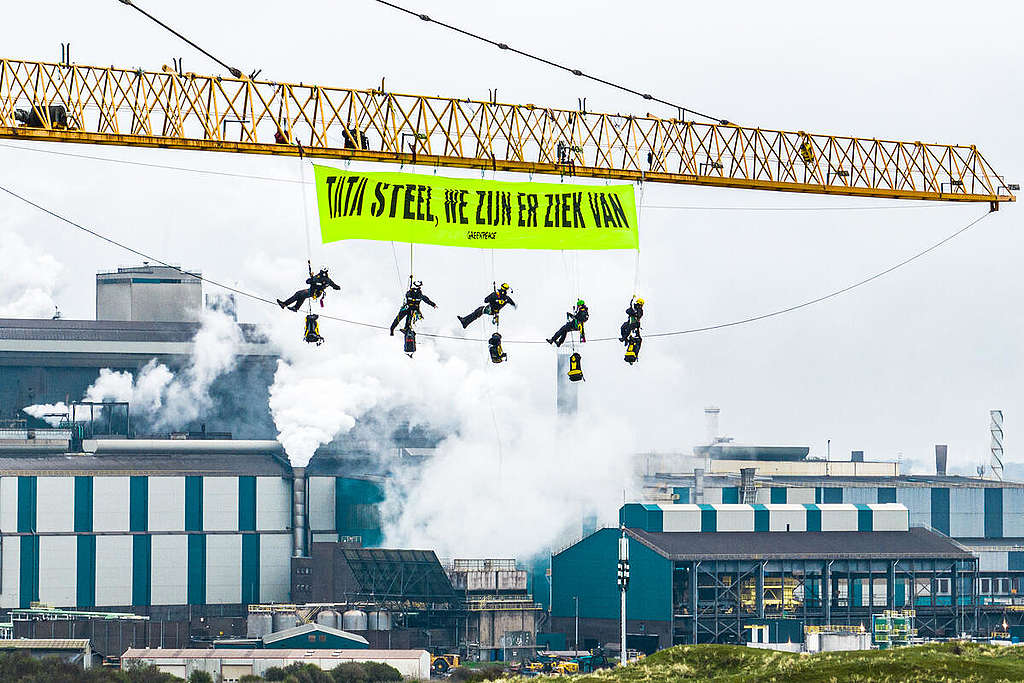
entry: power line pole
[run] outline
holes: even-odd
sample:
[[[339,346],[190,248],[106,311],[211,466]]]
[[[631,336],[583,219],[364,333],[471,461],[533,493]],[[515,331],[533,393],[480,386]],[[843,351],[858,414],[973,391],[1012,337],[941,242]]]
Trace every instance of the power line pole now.
[[[626,633],[626,593],[629,581],[628,539],[624,527],[619,541],[618,568],[617,581],[621,596],[620,621],[620,662],[624,667],[627,662]]]

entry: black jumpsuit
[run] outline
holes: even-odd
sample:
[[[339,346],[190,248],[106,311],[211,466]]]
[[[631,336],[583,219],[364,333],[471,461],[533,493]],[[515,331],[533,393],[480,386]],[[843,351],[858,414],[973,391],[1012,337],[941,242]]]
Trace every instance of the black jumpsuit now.
[[[484,298],[485,305],[479,307],[465,317],[459,316],[459,320],[464,328],[472,323],[485,314],[496,315],[507,304],[516,306],[515,302],[506,294],[495,291]]]
[[[639,338],[640,322],[643,315],[643,306],[637,303],[633,303],[626,309],[627,321],[623,323],[620,329],[620,342],[626,342],[630,335],[635,332]]]
[[[575,309],[574,313],[566,313],[568,321],[547,341],[559,347],[564,343],[566,336],[573,331],[580,331],[581,335],[581,342],[585,340],[584,329],[583,325],[589,318],[589,313],[586,305]]]
[[[326,274],[319,273],[308,278],[306,282],[309,286],[305,289],[296,292],[285,301],[278,300],[278,304],[283,308],[288,308],[293,311],[298,311],[304,302],[309,298],[319,298],[326,290],[328,286],[336,290],[340,290],[340,287]]]
[[[414,322],[417,317],[421,317],[420,307],[421,301],[426,303],[432,307],[436,308],[436,304],[418,288],[409,288],[405,296],[405,301],[399,311],[391,325],[390,332],[393,335],[396,328],[402,319],[406,319],[404,330],[411,329]]]

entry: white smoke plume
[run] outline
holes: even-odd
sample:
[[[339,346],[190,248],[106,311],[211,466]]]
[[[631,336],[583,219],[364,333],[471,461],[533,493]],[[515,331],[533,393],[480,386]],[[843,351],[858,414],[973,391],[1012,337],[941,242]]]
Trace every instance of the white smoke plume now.
[[[54,257],[33,247],[13,231],[0,229],[0,274],[0,318],[51,318],[57,309],[54,296],[62,266]]]
[[[401,338],[321,322],[321,331],[328,341],[320,348],[305,345],[298,336],[301,319],[296,315],[270,334],[283,349],[269,399],[280,439],[293,466],[306,466],[318,447],[351,430],[359,421],[397,410],[408,420],[448,435],[425,463],[398,469],[390,480],[383,511],[386,546],[432,548],[443,556],[528,556],[563,539],[578,537],[582,517],[597,512],[601,522],[613,524],[624,488],[632,489],[630,453],[636,450],[631,429],[613,416],[591,413],[563,422],[554,417],[553,392],[554,357],[546,346],[527,357],[520,346],[511,351],[518,365],[491,366],[482,342],[437,346],[422,337],[414,360],[401,353]],[[390,464],[394,449],[380,451],[381,460]],[[550,379],[538,387],[534,380],[538,373]]]
[[[100,370],[99,377],[84,393],[82,400],[88,402],[128,402],[133,415],[142,415],[150,426],[156,429],[171,429],[182,426],[195,419],[212,405],[209,390],[216,379],[234,368],[239,347],[242,341],[241,331],[236,322],[224,313],[208,309],[202,314],[201,325],[193,340],[193,351],[190,364],[177,374],[155,359],[148,362],[137,374],[105,368]],[[36,418],[48,412],[67,412],[67,406],[63,406],[63,411],[49,409],[57,406],[35,405],[23,410]]]
[[[35,418],[43,420],[52,427],[57,427],[61,422],[70,409],[68,405],[63,402],[59,402],[54,404],[40,404],[29,406],[24,408],[24,412]]]

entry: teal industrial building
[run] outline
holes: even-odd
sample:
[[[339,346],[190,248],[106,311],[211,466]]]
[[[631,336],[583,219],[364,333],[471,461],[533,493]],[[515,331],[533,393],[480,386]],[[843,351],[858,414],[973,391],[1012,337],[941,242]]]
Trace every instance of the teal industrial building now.
[[[627,647],[645,649],[700,642],[743,643],[748,626],[769,619],[797,619],[803,624],[869,624],[872,616],[887,609],[915,608],[919,633],[928,637],[980,632],[991,626],[977,591],[979,558],[945,535],[922,527],[910,527],[908,511],[900,505],[807,504],[803,505],[681,504],[623,505],[619,516],[630,545],[630,582],[627,597]],[[552,630],[578,637],[581,648],[619,642],[620,607],[616,580],[619,528],[599,530],[552,557]]]

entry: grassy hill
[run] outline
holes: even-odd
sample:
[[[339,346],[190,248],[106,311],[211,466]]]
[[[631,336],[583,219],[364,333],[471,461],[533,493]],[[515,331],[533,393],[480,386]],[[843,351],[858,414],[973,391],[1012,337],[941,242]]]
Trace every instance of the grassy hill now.
[[[707,681],[717,683],[758,683],[799,681],[803,683],[864,683],[868,682],[923,683],[954,681],[1024,681],[1024,649],[962,643],[945,643],[883,651],[840,652],[803,655],[724,645],[677,646],[657,653],[625,668],[572,677],[573,683],[658,683],[664,681]]]

